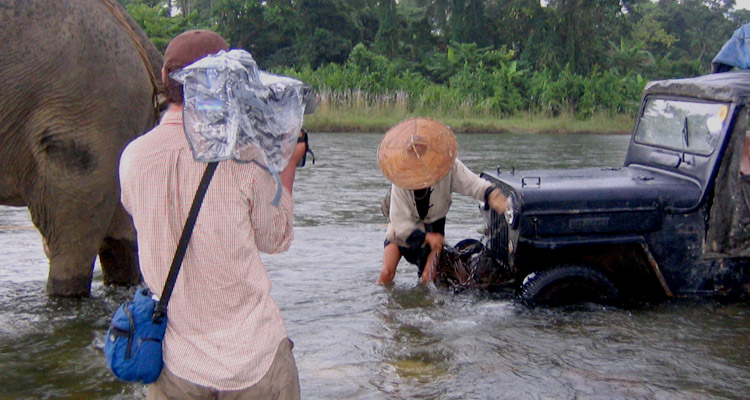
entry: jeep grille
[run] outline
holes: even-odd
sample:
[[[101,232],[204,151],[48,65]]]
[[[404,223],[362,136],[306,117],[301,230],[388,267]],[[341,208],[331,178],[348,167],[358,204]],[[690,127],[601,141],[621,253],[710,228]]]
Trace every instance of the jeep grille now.
[[[508,239],[509,237],[508,230],[508,225],[503,215],[499,215],[493,211],[489,211],[490,215],[490,222],[488,225],[488,236],[487,247],[497,263],[508,271],[509,267]]]

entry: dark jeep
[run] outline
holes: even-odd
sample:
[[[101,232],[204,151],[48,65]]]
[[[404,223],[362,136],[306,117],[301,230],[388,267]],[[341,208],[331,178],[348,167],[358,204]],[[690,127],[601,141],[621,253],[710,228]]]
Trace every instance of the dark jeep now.
[[[651,82],[645,88],[640,109],[623,167],[564,170],[533,170],[519,171],[498,169],[483,172],[482,176],[499,186],[513,202],[504,216],[488,210],[483,211],[487,225],[483,256],[506,276],[506,284],[514,288],[523,300],[531,302],[560,302],[622,298],[655,299],[676,296],[724,295],[746,297],[750,291],[750,176],[746,176],[743,159],[748,157],[745,144],[750,102],[750,71],[745,70],[689,78]]]

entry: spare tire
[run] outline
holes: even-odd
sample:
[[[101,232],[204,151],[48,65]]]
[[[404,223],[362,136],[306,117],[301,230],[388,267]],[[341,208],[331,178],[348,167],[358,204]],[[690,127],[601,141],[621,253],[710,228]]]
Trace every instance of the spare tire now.
[[[484,250],[484,245],[478,240],[469,238],[460,241],[453,247],[457,251],[462,262],[468,263],[474,255],[479,253]]]
[[[620,295],[619,291],[607,276],[594,268],[582,265],[562,265],[553,268],[529,274],[522,283],[519,296],[521,300],[529,304],[559,305],[591,302],[596,303],[612,303],[619,299]]]

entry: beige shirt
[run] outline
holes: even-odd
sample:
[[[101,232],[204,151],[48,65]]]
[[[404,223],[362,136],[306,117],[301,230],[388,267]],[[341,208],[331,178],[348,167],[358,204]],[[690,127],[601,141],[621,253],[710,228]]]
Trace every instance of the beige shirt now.
[[[293,237],[292,197],[285,189],[278,208],[270,205],[277,188],[275,180],[259,165],[224,161],[219,164],[205,197],[168,307],[168,325],[164,342],[164,359],[166,367],[177,376],[197,384],[223,390],[236,390],[246,388],[258,382],[270,368],[277,346],[287,335],[278,306],[270,296],[271,284],[258,252],[275,253],[287,250]],[[160,295],[194,196],[206,164],[195,162],[183,130],[181,111],[167,111],[158,127],[130,143],[122,154],[120,164],[121,200],[134,221],[137,232],[140,267],[146,283],[153,292]]]
[[[386,234],[388,240],[401,246],[406,246],[406,239],[416,230],[425,230],[424,223],[431,223],[446,216],[452,203],[451,193],[455,192],[473,197],[480,201],[484,201],[485,191],[492,186],[490,182],[481,178],[466,167],[460,160],[456,159],[452,168],[446,176],[433,186],[430,196],[430,207],[424,219],[420,218],[416,206],[413,190],[404,189],[392,184],[389,214],[389,222]]]

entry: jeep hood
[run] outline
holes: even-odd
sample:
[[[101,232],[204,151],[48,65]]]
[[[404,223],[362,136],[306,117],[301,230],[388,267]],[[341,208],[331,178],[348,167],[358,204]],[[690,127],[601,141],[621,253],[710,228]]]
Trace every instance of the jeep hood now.
[[[697,183],[682,177],[639,167],[623,167],[619,168],[596,168],[561,170],[530,170],[511,173],[484,172],[482,176],[504,188],[506,193],[514,193],[515,207],[520,216],[522,225],[533,223],[534,236],[565,234],[630,232],[654,230],[661,223],[663,211],[692,208],[700,200],[701,190]]]
[[[532,213],[536,211],[549,212],[553,210],[568,211],[590,209],[594,210],[627,209],[637,210],[643,208],[663,207],[685,208],[694,206],[700,197],[701,191],[698,184],[682,177],[667,175],[662,172],[636,167],[622,167],[620,168],[597,168],[558,170],[530,170],[507,173],[485,172],[481,175],[494,183],[507,186],[516,193],[525,213]]]

